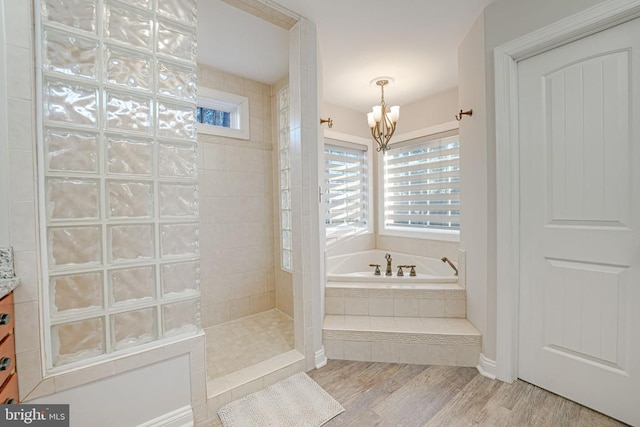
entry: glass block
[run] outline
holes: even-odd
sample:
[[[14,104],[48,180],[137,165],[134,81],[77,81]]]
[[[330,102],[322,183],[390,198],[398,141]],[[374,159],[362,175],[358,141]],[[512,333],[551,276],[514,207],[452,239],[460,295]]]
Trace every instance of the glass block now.
[[[50,288],[51,310],[54,313],[91,308],[99,308],[103,307],[103,281],[101,272],[92,272],[90,273],[75,274],[60,276],[52,276],[50,279]]]
[[[110,218],[148,218],[153,216],[153,183],[149,182],[139,182],[109,181],[107,185],[108,197],[108,214]]]
[[[284,190],[290,188],[289,171],[290,170],[286,169],[280,172],[280,189]]]
[[[90,133],[68,131],[53,129],[46,129],[44,133],[44,141],[45,145],[47,166],[50,171],[68,171],[98,173],[98,135]]]
[[[54,121],[85,125],[96,126],[97,122],[97,92],[96,88],[80,85],[74,83],[58,82],[45,82],[43,90],[43,109],[44,119]]]
[[[193,30],[178,26],[174,24],[158,20],[158,27],[157,53],[165,54],[170,56],[184,59],[193,63],[196,63],[196,39]]]
[[[162,306],[164,337],[168,337],[198,331],[200,324],[200,306],[198,300],[190,300],[182,302],[169,304]]]
[[[195,107],[185,107],[158,102],[158,127],[157,131],[158,135],[171,138],[175,138],[196,140],[196,128]]]
[[[291,231],[287,230],[283,230],[282,233],[282,239],[283,249],[287,250],[291,250],[292,248],[292,240]]]
[[[46,29],[48,30],[43,31],[42,60],[42,65],[44,70],[52,72],[57,72],[77,76],[95,78],[97,70],[97,54],[99,45],[97,41]]]
[[[182,21],[195,27],[196,22],[196,0],[172,0],[170,1],[162,1],[158,2],[158,12],[176,20]]]
[[[151,15],[138,11],[111,4],[107,5],[104,21],[104,30],[106,38],[143,48],[150,49],[150,45],[153,19]]]
[[[191,262],[175,263],[162,265],[161,270],[162,290],[163,296],[171,294],[178,294],[191,291],[197,291],[199,288],[199,263],[196,261],[189,261]]]
[[[148,141],[111,136],[107,138],[107,168],[109,173],[118,174],[144,175],[149,176],[152,172],[152,144]]]
[[[141,224],[139,225],[114,225],[109,228],[110,260],[115,261],[149,259],[153,257],[154,253],[154,240],[153,225]]]
[[[289,120],[289,112],[287,108],[286,110],[284,110],[280,111],[279,116],[279,123],[280,121],[279,128],[281,130],[289,130],[289,125],[290,121]]]
[[[158,93],[164,95],[172,96],[189,101],[196,101],[197,81],[196,73],[195,69],[182,67],[167,61],[159,61],[157,69],[158,71]]]
[[[53,361],[54,366],[58,366],[63,364],[85,359],[100,355],[105,353],[104,330],[104,323],[103,318],[94,318],[52,326],[51,330]]]
[[[287,210],[291,210],[290,195],[290,190],[280,191],[281,205],[281,209]]]
[[[289,147],[290,133],[288,129],[283,130],[280,131],[279,142],[279,146],[280,150],[284,150],[288,148]]]
[[[140,7],[145,9],[149,9],[151,6],[151,0],[127,0],[127,4],[134,6]]]
[[[158,168],[160,177],[195,177],[197,173],[196,152],[196,145],[178,145],[162,143],[159,146],[158,160],[159,162]]]
[[[193,216],[198,214],[198,204],[197,189],[195,185],[181,184],[161,184],[159,187],[159,205],[161,217]]]
[[[289,150],[280,150],[280,169],[289,169],[290,165]]]
[[[152,341],[157,338],[157,333],[155,308],[148,308],[116,314],[111,316],[111,339],[112,347],[116,350],[128,348]]]
[[[88,264],[100,264],[102,259],[101,242],[101,234],[99,226],[80,226],[78,227],[53,227],[48,229],[49,264],[52,268],[68,266],[74,266]]]
[[[88,31],[95,33],[97,28],[96,21],[96,8],[97,2],[82,0],[43,0],[41,3],[41,14],[43,22],[55,22],[67,26]]]
[[[138,52],[134,52],[107,46],[105,54],[106,58],[105,62],[106,82],[114,84],[133,88],[144,89],[149,89],[151,85],[151,73],[152,67],[151,58]]]
[[[147,133],[151,133],[151,103],[150,99],[137,97],[123,94],[109,92],[106,97],[106,119],[108,128],[143,132]]]
[[[112,303],[118,303],[137,300],[152,299],[155,297],[155,275],[153,266],[144,266],[140,267],[114,270],[109,271],[109,284]]]
[[[99,219],[99,191],[100,185],[98,180],[90,180],[59,178],[52,178],[47,180],[46,185],[47,217],[52,220],[79,219]]]
[[[287,108],[289,105],[289,88],[287,87],[283,87],[278,93],[278,108],[281,109]]]
[[[291,212],[287,210],[283,211],[281,211],[281,222],[282,220],[281,228],[286,230],[290,230],[291,228]]]
[[[162,256],[190,255],[194,255],[198,253],[199,244],[198,237],[198,224],[166,224],[161,226],[161,252]]]
[[[291,256],[291,252],[289,251],[283,251],[282,254],[282,260],[283,268],[288,269],[286,270],[291,270],[292,266]]]

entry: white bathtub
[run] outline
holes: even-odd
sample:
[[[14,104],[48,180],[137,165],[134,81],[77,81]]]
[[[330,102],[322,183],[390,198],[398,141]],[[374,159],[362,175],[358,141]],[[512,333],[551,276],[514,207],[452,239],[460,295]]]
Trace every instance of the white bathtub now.
[[[443,262],[438,258],[429,258],[400,253],[381,250],[369,250],[345,255],[328,257],[326,261],[327,281],[350,282],[364,282],[369,283],[373,282],[414,285],[422,283],[432,284],[439,283],[458,283],[458,277],[454,275],[454,270],[447,264]],[[404,276],[397,277],[398,265],[416,265],[416,276],[410,277],[410,269],[403,268]],[[392,276],[385,276],[386,266],[385,253],[390,253],[392,258]],[[369,264],[380,264],[381,276],[374,275],[375,267],[370,267]]]

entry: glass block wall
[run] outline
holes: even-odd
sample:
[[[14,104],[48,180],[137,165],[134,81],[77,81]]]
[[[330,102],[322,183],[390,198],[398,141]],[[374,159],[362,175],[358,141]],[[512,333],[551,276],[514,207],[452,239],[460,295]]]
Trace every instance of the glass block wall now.
[[[287,85],[278,91],[277,101],[278,113],[278,137],[280,180],[279,178],[280,189],[281,243],[281,269],[292,272],[292,227],[291,194],[290,151],[289,145],[290,137],[289,110],[289,86]]]
[[[199,328],[199,262],[195,111],[196,89],[196,0],[36,0],[38,15],[38,72],[41,107],[39,137],[42,239],[45,273],[45,324],[49,367],[69,364],[170,337],[192,333]]]

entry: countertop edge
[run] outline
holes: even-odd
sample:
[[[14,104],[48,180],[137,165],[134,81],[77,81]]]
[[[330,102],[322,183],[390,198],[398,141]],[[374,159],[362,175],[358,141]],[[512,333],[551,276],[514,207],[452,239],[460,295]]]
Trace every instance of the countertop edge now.
[[[18,277],[14,277],[16,278],[8,279],[0,279],[0,298],[3,298],[17,288],[17,287],[20,283],[20,278]]]

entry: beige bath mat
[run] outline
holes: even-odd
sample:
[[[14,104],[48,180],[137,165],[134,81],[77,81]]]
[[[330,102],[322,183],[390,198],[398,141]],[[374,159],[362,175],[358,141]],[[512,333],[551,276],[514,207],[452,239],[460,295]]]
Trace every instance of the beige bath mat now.
[[[287,426],[298,427],[318,427],[344,411],[343,407],[305,373],[298,373],[273,385],[232,402],[220,409],[217,413],[225,427],[235,427],[264,426],[283,427]]]

